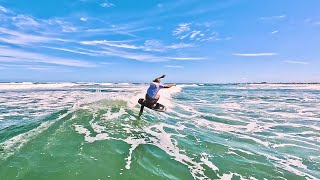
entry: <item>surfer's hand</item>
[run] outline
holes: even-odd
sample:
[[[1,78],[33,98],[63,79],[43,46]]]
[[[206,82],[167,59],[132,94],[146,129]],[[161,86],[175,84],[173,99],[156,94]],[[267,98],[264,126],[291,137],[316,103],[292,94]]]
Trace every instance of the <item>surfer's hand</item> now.
[[[158,78],[165,78],[166,75],[163,75]]]

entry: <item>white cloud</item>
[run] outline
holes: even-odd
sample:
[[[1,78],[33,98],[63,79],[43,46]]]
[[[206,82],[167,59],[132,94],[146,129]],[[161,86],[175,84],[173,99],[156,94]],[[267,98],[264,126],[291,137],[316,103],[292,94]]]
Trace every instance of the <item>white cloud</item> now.
[[[176,66],[172,65],[168,65],[164,67],[169,68],[185,68],[182,66]]]
[[[4,7],[2,6],[0,6],[0,11],[4,12],[5,13],[9,13],[10,11]]]
[[[163,57],[156,56],[149,54],[132,53],[115,51],[111,52],[110,51],[105,53],[108,55],[115,56],[123,58],[136,60],[146,62],[162,62],[167,61],[167,59]]]
[[[190,47],[194,47],[194,45],[190,44],[182,43],[169,45],[165,45],[160,42],[161,41],[155,40],[146,40],[143,45],[139,45],[127,44],[121,42],[123,41],[115,41],[99,40],[95,40],[93,41],[82,41],[79,43],[86,45],[103,45],[111,47],[121,48],[128,49],[139,50],[155,52],[164,52],[169,49],[177,49]]]
[[[20,50],[11,48],[0,48],[0,62],[19,62],[38,63],[42,63],[60,65],[66,66],[81,67],[94,67],[97,65],[84,61],[71,59],[67,59],[56,57],[41,54],[37,53],[33,53]]]
[[[219,33],[211,29],[211,27],[212,25],[208,23],[181,23],[180,25],[179,23],[177,28],[173,30],[172,35],[181,40],[188,40],[202,42],[209,41],[224,40],[227,38],[219,38]]]
[[[114,63],[106,62],[102,62],[98,64],[109,65]]]
[[[208,58],[202,57],[168,57],[168,59],[176,60],[185,61],[200,60],[205,60]]]
[[[182,23],[178,25],[180,26],[173,31],[173,35],[179,35],[185,32],[190,31],[190,24],[192,23]]]
[[[35,19],[31,16],[20,14],[19,15],[12,17],[12,21],[14,25],[22,29],[29,28],[35,28],[40,27],[40,23]]]
[[[189,35],[193,32],[189,32],[184,35],[179,36],[178,38],[181,40],[185,39],[185,38],[189,37]]]
[[[83,21],[87,21],[88,19],[89,18],[81,17],[80,20]]]
[[[72,24],[61,19],[56,18],[54,19],[50,19],[43,22],[45,23],[52,26],[56,27],[57,25],[62,31],[63,32],[76,32],[78,29],[72,25]]]
[[[36,18],[30,15],[20,14],[10,13],[12,14],[7,14],[2,17],[6,19],[6,26],[15,26],[19,28],[20,30],[25,31],[30,29],[34,31],[34,32],[47,33],[54,32],[56,34],[57,30],[61,30],[63,32],[73,32],[77,31],[77,28],[75,27],[70,23],[61,18],[46,19],[42,19]]]
[[[13,63],[3,64],[4,63],[0,64],[0,70],[1,68],[3,69],[7,69],[11,68],[18,69],[16,68],[22,69],[26,69],[38,71],[46,71],[46,72],[50,71],[53,72],[51,71],[60,72],[70,72],[70,70],[67,70],[60,67],[52,66],[45,66],[30,64],[11,64]]]
[[[173,60],[187,61],[202,60],[206,59],[208,58],[200,57],[173,57],[159,56],[151,54],[139,53],[133,53],[124,51],[117,49],[108,48],[100,47],[104,50],[92,50],[88,49],[87,51],[95,54],[101,56],[113,56],[122,58],[135,60],[145,62],[163,62]]]
[[[54,47],[46,46],[42,46],[42,47],[50,49],[58,50],[68,52],[79,54],[81,54],[91,56],[97,56],[96,54],[88,52],[78,50],[63,48]]]
[[[26,44],[39,51],[51,49],[64,52],[59,52],[59,54],[68,55],[66,52],[82,55],[105,57],[110,56],[147,62],[160,62],[176,60],[184,61],[202,60],[207,58],[199,57],[170,57],[164,52],[182,48],[193,47],[195,45],[186,43],[170,44],[166,44],[161,41],[152,39],[141,42],[139,38],[129,41],[113,41],[101,40],[91,41],[89,38],[92,34],[97,35],[97,33],[87,33],[88,38],[82,39],[83,36],[79,36],[75,33],[75,37],[62,32],[86,32],[83,29],[76,26],[62,18],[44,19],[40,19],[27,15],[18,15],[14,14],[5,15],[9,21],[6,27],[0,27],[0,41],[11,44],[23,46],[23,48],[27,48]],[[12,62],[34,64],[32,65],[40,64],[41,66],[52,65],[79,67],[95,67],[98,63],[92,63],[88,61],[57,57],[49,54],[31,52],[25,49],[11,48],[0,45],[0,62]],[[118,33],[128,34],[131,32],[144,31],[153,27],[139,27],[133,23],[109,27],[103,27],[102,31],[98,33],[113,34]],[[190,23],[181,24],[178,34],[189,29]],[[87,21],[87,17],[78,17],[82,21]],[[82,38],[77,41],[68,38]],[[114,6],[111,2],[106,7]],[[8,27],[16,27],[21,27],[12,29]],[[59,38],[68,36],[67,39]],[[198,34],[192,36],[200,36],[199,32]],[[109,3],[107,0],[103,3]],[[189,34],[189,37],[193,34]],[[85,25],[86,23],[81,24]]]
[[[276,31],[272,31],[271,34],[275,34],[279,32],[278,30],[274,30]]]
[[[147,40],[144,42],[144,46],[141,48],[145,51],[161,52],[164,51],[164,47],[165,48],[161,42],[157,40]]]
[[[57,41],[61,39],[59,39],[44,37],[38,35],[34,35],[22,33],[4,28],[1,28],[0,26],[0,30],[3,35],[1,37],[0,35],[0,40],[7,43],[18,45],[25,45],[35,43],[45,42],[52,41]],[[6,36],[3,36],[4,35]]]
[[[63,32],[76,32],[78,29],[69,22],[68,22],[61,18],[45,19],[39,19],[29,15],[11,13],[13,14],[8,14],[3,17],[1,17],[6,19],[6,26],[15,26],[19,28],[20,30],[24,31],[29,30],[33,30],[33,32],[44,33],[57,33],[59,30]]]
[[[264,20],[278,20],[285,19],[287,17],[284,13],[283,15],[273,16],[262,17],[259,19]]]
[[[202,32],[200,31],[193,31],[191,35],[190,34],[190,39],[192,39],[196,36]],[[203,34],[202,35],[203,37]]]
[[[116,41],[99,40],[93,40],[95,41],[83,41],[79,42],[82,44],[89,45],[106,45],[106,46],[122,48],[129,49],[141,49],[141,47],[133,45],[126,44],[122,43],[119,43]]]
[[[300,61],[283,61],[286,63],[295,64],[299,64],[308,65],[309,63],[308,62]]]
[[[134,60],[146,62],[159,62],[168,61],[168,59],[164,57],[141,53],[132,53],[117,49],[104,47],[99,47],[103,49],[104,50],[92,50],[88,49],[87,51],[93,53],[100,56],[111,56]]]
[[[240,53],[236,53],[232,55],[239,56],[251,57],[264,56],[274,56],[279,54],[275,53],[242,53],[244,54]]]
[[[105,2],[100,4],[101,7],[108,8],[115,6],[114,4],[107,1],[105,1]]]
[[[190,47],[194,47],[194,45],[192,44],[181,43],[177,44],[173,44],[168,46],[165,46],[170,49],[177,49]]]

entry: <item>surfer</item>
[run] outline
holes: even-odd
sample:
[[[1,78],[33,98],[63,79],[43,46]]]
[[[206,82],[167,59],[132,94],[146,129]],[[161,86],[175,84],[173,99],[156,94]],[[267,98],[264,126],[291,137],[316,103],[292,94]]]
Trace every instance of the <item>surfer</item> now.
[[[172,84],[166,85],[161,84],[161,79],[166,77],[163,75],[155,79],[151,82],[146,94],[145,99],[146,97],[146,103],[151,105],[151,107],[155,108],[156,105],[158,100],[159,100],[160,96],[158,93],[159,90],[163,88],[170,88],[174,86],[176,86],[176,84]]]
[[[161,84],[161,79],[165,77],[165,75],[163,75],[155,79],[151,82],[149,87],[145,96],[145,99],[141,98],[138,101],[138,102],[141,106],[139,114],[139,118],[142,114],[145,106],[153,110],[161,112],[164,112],[166,109],[164,105],[157,103],[158,99],[159,101],[160,96],[158,93],[159,90],[163,88],[170,88],[174,86],[176,86],[176,84],[172,84],[166,85]]]

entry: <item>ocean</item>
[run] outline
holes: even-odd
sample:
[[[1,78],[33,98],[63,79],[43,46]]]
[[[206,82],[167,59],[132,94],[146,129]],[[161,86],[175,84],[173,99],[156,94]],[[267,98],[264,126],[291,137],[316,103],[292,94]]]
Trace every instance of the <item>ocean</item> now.
[[[91,180],[114,179],[174,179],[178,180],[201,179],[320,179],[320,85],[288,84],[180,84],[174,88],[160,90],[161,98],[159,102],[167,107],[167,111],[163,113],[145,108],[143,115],[138,118],[139,108],[138,99],[144,97],[148,84],[113,83],[0,83],[0,180],[22,179],[26,180],[49,179]]]

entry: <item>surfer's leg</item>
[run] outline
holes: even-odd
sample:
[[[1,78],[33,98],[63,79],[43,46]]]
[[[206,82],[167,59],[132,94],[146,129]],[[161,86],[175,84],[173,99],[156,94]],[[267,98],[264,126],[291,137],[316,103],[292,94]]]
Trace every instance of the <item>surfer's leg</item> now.
[[[158,93],[155,98],[154,100],[153,98],[152,107],[154,107],[155,108],[158,101],[160,97],[160,95]]]

